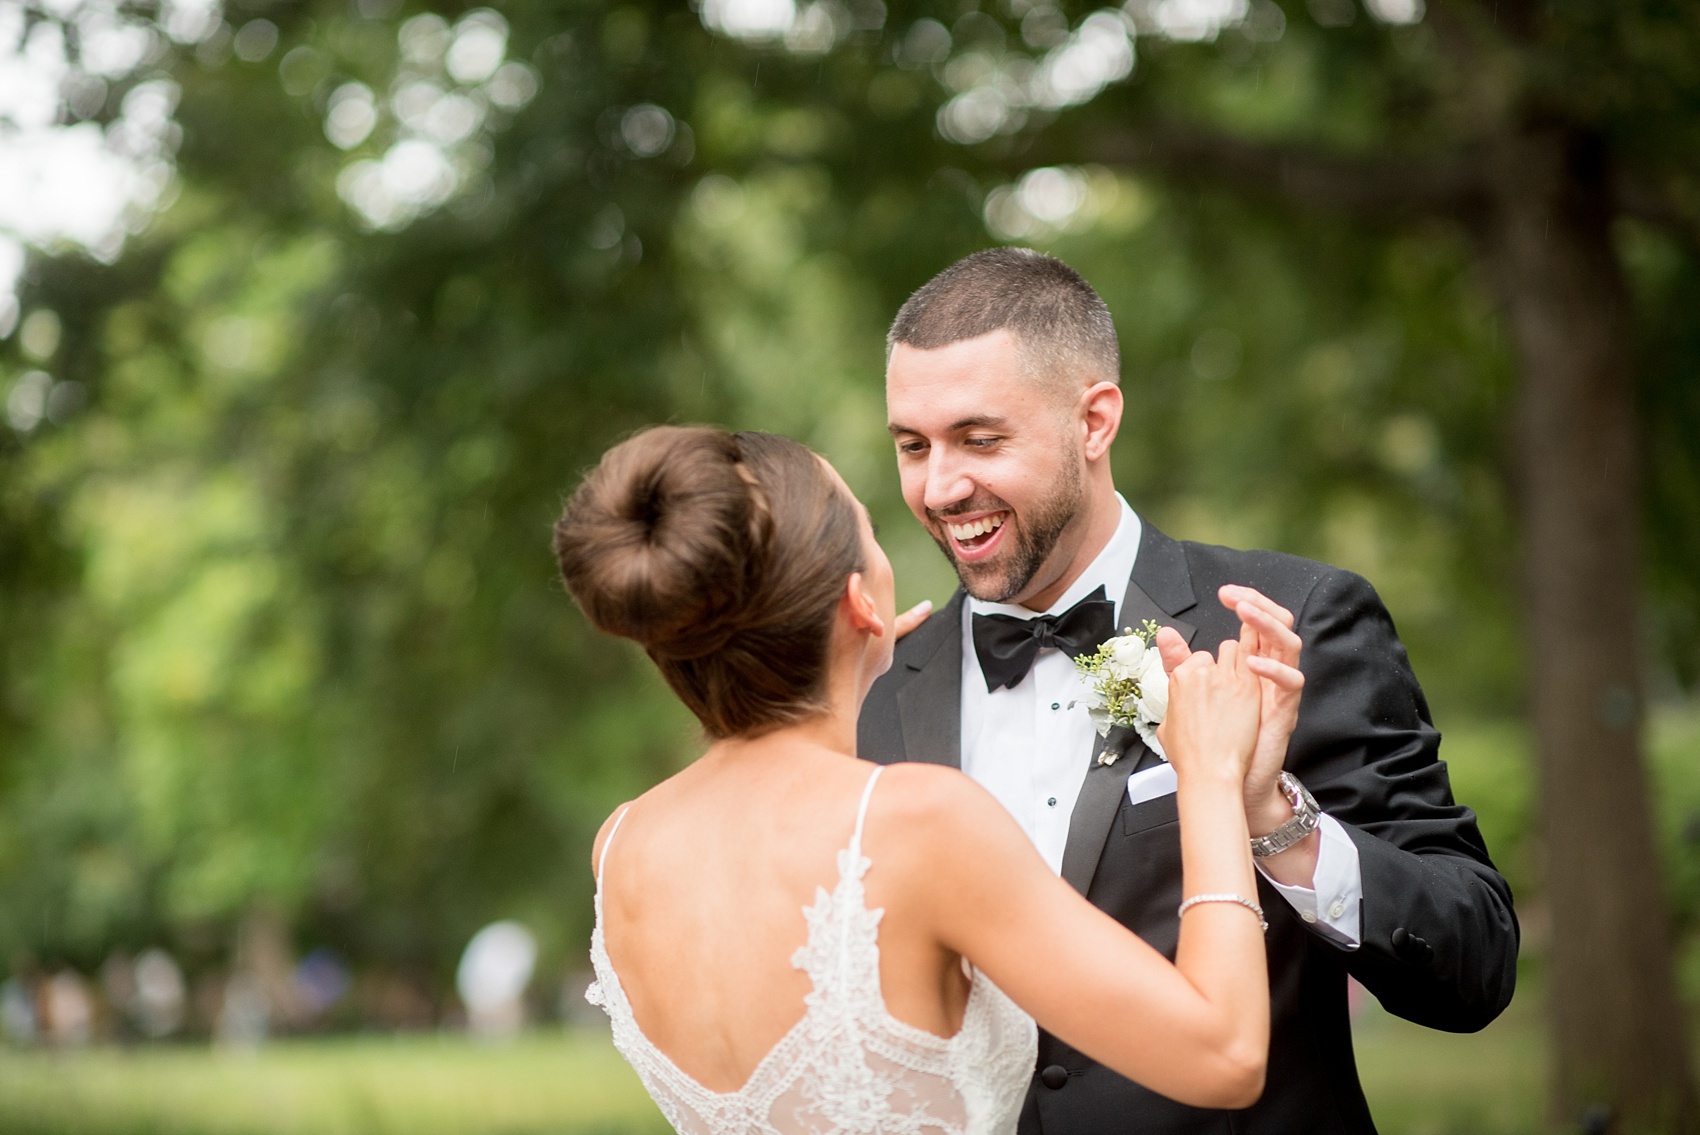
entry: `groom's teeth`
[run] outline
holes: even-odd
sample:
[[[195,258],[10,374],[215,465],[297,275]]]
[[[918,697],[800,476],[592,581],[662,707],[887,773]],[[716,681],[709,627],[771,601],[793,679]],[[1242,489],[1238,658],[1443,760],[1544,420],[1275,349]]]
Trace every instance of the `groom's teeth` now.
[[[1002,526],[1006,519],[1006,513],[982,518],[969,523],[961,525],[947,524],[947,529],[956,540],[967,540],[993,531]]]

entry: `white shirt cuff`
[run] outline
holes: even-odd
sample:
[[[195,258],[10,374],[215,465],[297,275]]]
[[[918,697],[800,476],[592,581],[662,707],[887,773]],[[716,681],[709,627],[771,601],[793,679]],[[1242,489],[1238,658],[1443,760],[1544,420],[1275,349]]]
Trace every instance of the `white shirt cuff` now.
[[[1362,889],[1361,867],[1357,848],[1340,823],[1325,813],[1320,816],[1320,846],[1313,880],[1315,888],[1284,885],[1268,875],[1258,862],[1258,869],[1306,923],[1315,926],[1322,935],[1347,950],[1355,950],[1360,944]]]

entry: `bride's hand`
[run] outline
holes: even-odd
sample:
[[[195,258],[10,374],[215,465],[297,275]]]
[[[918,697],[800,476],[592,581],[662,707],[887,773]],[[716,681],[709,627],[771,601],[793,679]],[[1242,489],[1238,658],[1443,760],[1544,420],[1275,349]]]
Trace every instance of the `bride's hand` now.
[[[899,641],[921,625],[931,614],[934,604],[929,600],[923,600],[914,606],[896,617],[894,629],[895,637],[894,641]]]
[[[1169,760],[1181,779],[1222,779],[1239,786],[1244,783],[1258,737],[1262,700],[1260,679],[1237,641],[1223,641],[1216,659],[1205,650],[1190,654],[1169,671],[1169,709],[1158,733]],[[1175,656],[1171,649],[1164,649],[1165,659]],[[1165,641],[1160,648],[1173,646]]]

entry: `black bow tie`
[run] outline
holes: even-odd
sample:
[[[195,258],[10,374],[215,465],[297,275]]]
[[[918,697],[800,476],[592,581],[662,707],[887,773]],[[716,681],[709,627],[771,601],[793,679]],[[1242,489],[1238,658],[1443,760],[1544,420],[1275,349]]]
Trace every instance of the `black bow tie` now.
[[[1093,651],[1114,634],[1114,607],[1102,586],[1060,615],[1044,615],[1029,619],[997,614],[973,614],[971,622],[976,653],[990,693],[1003,686],[1013,689],[1025,679],[1040,649],[1048,647],[1061,650],[1072,658]]]

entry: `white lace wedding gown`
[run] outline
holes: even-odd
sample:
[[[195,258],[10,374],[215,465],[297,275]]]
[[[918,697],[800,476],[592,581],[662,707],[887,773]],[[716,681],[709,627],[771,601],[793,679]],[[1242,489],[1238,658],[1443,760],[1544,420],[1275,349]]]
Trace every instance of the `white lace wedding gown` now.
[[[1035,1022],[975,969],[962,1028],[948,1040],[896,1020],[887,1010],[880,986],[878,928],[883,911],[866,908],[863,878],[871,862],[861,854],[861,837],[869,800],[881,769],[874,770],[862,795],[852,840],[837,856],[839,878],[831,895],[820,887],[815,903],[803,910],[808,926],[808,941],[791,959],[813,983],[802,1018],[761,1060],[742,1089],[728,1093],[712,1092],[684,1073],[642,1034],[605,948],[600,863],[591,956],[596,976],[586,998],[604,1008],[612,1021],[614,1044],[635,1069],[669,1123],[682,1135],[1006,1135],[1013,1132],[1036,1058]],[[604,862],[623,814],[603,847]]]

